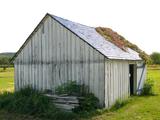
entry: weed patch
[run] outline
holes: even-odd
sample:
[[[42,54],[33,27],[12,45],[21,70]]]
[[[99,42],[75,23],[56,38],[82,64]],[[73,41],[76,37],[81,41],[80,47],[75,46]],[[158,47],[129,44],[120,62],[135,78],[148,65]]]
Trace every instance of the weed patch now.
[[[154,84],[153,80],[152,80],[148,78],[145,82],[142,90],[141,95],[145,95],[143,96],[150,95],[154,95],[153,88]]]
[[[24,89],[22,89],[19,91],[14,93],[4,92],[4,93],[0,95],[0,109],[3,109],[9,112],[13,112],[23,114],[35,116],[37,117],[50,119],[55,120],[64,120],[65,117],[68,120],[76,119],[76,115],[73,113],[65,112],[58,109],[55,106],[50,100],[47,96],[43,96],[43,94],[39,92],[28,87]]]
[[[109,109],[112,111],[114,111],[119,109],[126,105],[129,101],[129,99],[125,100],[121,100],[120,99],[116,100],[115,104]]]

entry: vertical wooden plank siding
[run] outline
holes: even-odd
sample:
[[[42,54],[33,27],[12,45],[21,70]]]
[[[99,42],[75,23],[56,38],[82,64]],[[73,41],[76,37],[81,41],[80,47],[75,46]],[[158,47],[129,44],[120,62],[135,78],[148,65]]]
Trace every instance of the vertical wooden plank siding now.
[[[124,100],[125,99],[129,96],[128,90],[129,88],[129,65],[128,61],[112,60],[110,60],[106,59],[105,62],[105,107],[107,107],[107,108],[112,106],[116,101],[118,99]]]
[[[21,88],[29,85],[38,90],[43,90],[50,89],[54,91],[56,87],[70,80],[75,81],[79,84],[85,84],[89,86],[89,91],[95,94],[99,98],[101,105],[104,105],[105,86],[104,82],[105,76],[105,57],[102,55],[100,53],[67,29],[51,18],[49,16],[40,26],[38,30],[29,38],[30,40],[25,46],[24,48],[16,58],[14,62],[15,64],[15,89],[17,90]],[[117,68],[113,69],[114,70]]]

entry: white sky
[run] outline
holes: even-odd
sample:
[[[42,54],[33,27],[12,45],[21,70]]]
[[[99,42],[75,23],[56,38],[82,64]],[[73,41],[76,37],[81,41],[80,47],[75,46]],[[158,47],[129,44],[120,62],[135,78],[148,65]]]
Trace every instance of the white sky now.
[[[141,49],[145,50],[149,54],[155,51],[160,52],[160,45],[158,41],[160,40],[160,0],[78,0],[19,0],[0,0],[0,52],[14,52],[18,50],[23,43],[39,22],[47,12],[67,19],[87,25],[92,26],[100,26],[109,27],[116,31],[130,41],[138,45]]]

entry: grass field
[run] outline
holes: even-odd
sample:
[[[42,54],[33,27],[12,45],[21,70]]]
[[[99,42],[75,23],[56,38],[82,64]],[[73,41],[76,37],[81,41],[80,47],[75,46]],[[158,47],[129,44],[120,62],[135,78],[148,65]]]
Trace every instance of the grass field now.
[[[4,71],[1,67],[0,70],[0,91],[13,91],[14,89],[14,84],[13,79],[14,81],[14,68],[8,68]]]
[[[90,118],[88,119],[95,120],[160,120],[160,68],[156,66],[151,66],[153,67],[148,67],[147,76],[149,78],[153,79],[154,81],[154,91],[155,95],[153,96],[135,96],[131,97],[128,104],[118,110],[111,112],[102,112],[102,114],[93,116]],[[1,69],[0,76],[0,91],[9,90],[9,91],[13,91],[13,68],[11,68],[4,72]],[[36,120],[34,117],[21,115],[12,113],[12,114],[5,112],[7,111],[0,110],[0,120],[9,120],[9,118],[13,119],[14,120]]]

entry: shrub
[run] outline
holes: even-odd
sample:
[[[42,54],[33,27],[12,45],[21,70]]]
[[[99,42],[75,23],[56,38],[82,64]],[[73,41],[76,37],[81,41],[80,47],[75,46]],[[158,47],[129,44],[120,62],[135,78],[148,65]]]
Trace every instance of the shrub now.
[[[74,109],[73,111],[77,113],[80,112],[88,112],[95,111],[99,106],[99,102],[98,98],[93,95],[95,94],[89,93],[85,95],[85,97],[84,95],[82,99],[79,99],[79,106]]]
[[[86,94],[88,90],[88,89],[89,88],[84,85],[79,85],[75,82],[77,81],[68,81],[68,82],[61,85],[57,87],[55,91],[57,92],[55,93],[59,95],[62,94],[73,95],[78,96],[82,96]]]
[[[128,103],[128,100],[122,100],[118,99],[118,101],[117,99],[115,103],[111,108],[111,110],[115,110],[119,109]]]
[[[1,95],[0,96],[0,109],[3,109],[8,111],[11,112],[19,113],[24,114],[32,115],[37,117],[46,118],[54,120],[62,120],[65,118],[70,119],[68,120],[76,119],[76,115],[74,113],[64,112],[63,110],[63,112],[56,108],[55,106],[50,99],[46,96],[45,96],[41,93],[28,87],[24,89],[21,89],[20,91],[13,93],[6,92]]]
[[[88,112],[96,110],[99,106],[99,102],[98,98],[95,97],[94,94],[88,92],[88,86],[82,85],[80,85],[76,84],[76,81],[69,81],[66,83],[62,84],[62,85],[57,87],[56,89],[56,93],[60,95],[61,94],[65,94],[78,96],[79,98],[79,106],[74,109],[72,110],[77,113],[82,112]]]
[[[143,88],[141,92],[141,95],[153,95],[154,93],[153,92],[153,88],[154,84],[153,80],[149,79],[147,79],[144,84]]]

